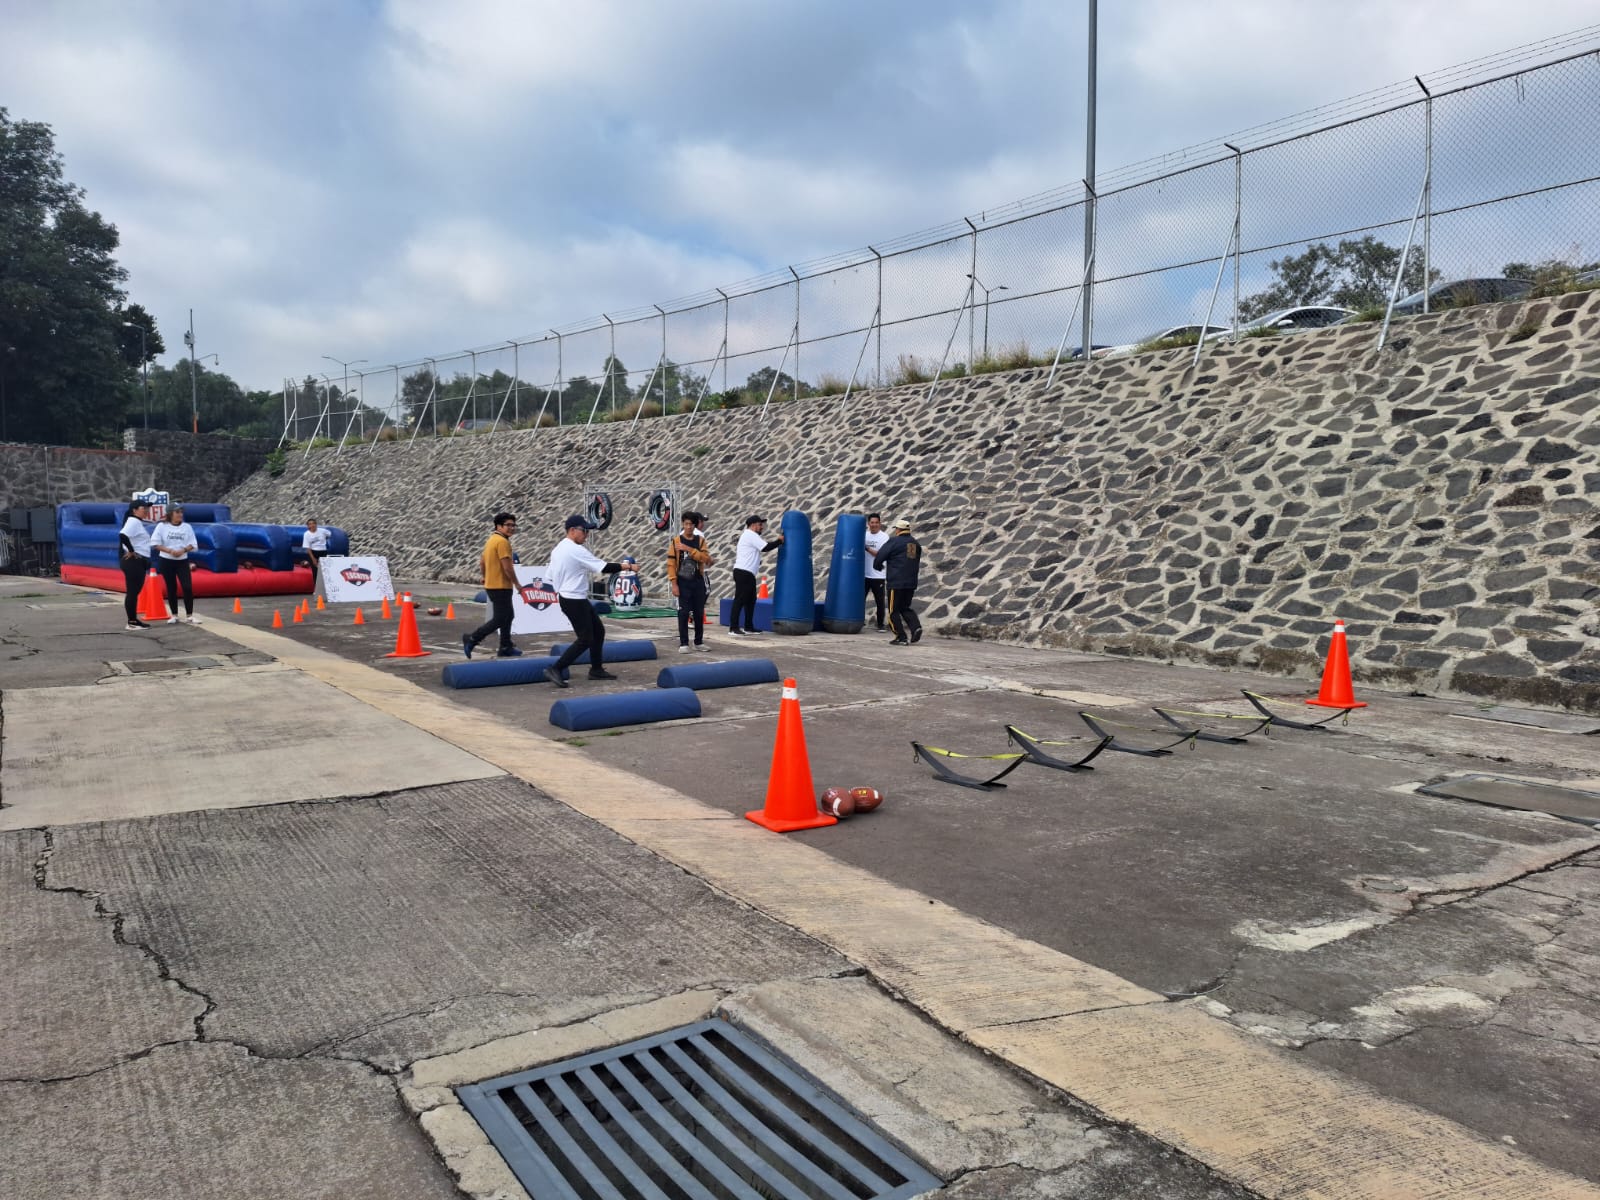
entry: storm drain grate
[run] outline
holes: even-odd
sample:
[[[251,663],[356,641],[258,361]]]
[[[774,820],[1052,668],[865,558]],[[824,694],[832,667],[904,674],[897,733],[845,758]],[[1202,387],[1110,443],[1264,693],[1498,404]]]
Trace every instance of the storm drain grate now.
[[[785,1198],[789,1200],[886,1200],[916,1196],[940,1186],[940,1181],[906,1156],[810,1077],[737,1028],[721,1021],[709,1020],[613,1048],[457,1089],[458,1095],[535,1200],[704,1200]]]

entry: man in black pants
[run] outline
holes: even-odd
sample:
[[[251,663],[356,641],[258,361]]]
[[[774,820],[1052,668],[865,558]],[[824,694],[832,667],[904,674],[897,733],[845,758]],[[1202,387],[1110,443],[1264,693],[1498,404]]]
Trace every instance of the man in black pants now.
[[[580,514],[567,517],[565,537],[554,546],[550,556],[551,585],[557,591],[561,610],[573,627],[575,638],[555,664],[544,671],[545,678],[559,688],[569,687],[562,673],[588,649],[590,657],[589,679],[610,680],[618,677],[603,668],[604,627],[589,598],[591,576],[595,573],[614,574],[620,571],[621,563],[603,561],[586,549],[587,533],[596,527]]]
[[[136,499],[130,505],[128,515],[119,533],[120,563],[123,571],[125,584],[125,610],[127,621],[125,628],[131,630],[150,627],[138,617],[139,597],[150,569],[151,537],[143,522],[148,516],[148,502]]]
[[[874,556],[874,565],[884,570],[889,594],[889,617],[895,636],[889,644],[902,646],[920,641],[922,636],[922,624],[912,608],[920,568],[921,546],[911,535],[910,521],[903,519],[895,522],[893,535]]]
[[[732,574],[735,587],[735,595],[730,616],[730,636],[750,636],[758,633],[754,624],[754,612],[757,595],[757,573],[760,569],[760,556],[781,544],[784,539],[781,533],[770,542],[764,539],[765,519],[757,514],[746,518],[746,526],[737,543],[735,565]],[[741,628],[741,612],[744,622]]]
[[[462,636],[464,655],[470,659],[476,646],[487,637],[498,631],[499,637],[498,657],[517,657],[523,654],[512,642],[513,607],[512,594],[517,585],[510,539],[516,530],[517,519],[513,513],[501,512],[493,517],[494,531],[486,541],[481,554],[481,576],[486,596],[491,606],[491,618],[477,629]]]

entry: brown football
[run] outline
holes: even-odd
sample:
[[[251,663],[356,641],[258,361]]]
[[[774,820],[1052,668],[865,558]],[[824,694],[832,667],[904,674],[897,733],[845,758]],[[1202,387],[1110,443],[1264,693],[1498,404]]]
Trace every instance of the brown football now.
[[[438,607],[429,607],[427,610],[429,616],[440,616],[443,610]]]
[[[864,813],[872,811],[879,807],[883,801],[883,796],[878,790],[868,787],[858,787],[851,789],[850,794],[853,804],[853,811],[857,813]]]
[[[851,792],[844,788],[830,787],[823,791],[819,800],[819,809],[825,814],[839,818],[849,817],[857,810]]]

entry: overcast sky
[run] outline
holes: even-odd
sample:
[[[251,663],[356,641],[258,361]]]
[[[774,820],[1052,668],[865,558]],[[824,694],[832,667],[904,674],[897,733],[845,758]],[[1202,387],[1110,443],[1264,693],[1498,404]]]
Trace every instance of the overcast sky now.
[[[245,386],[277,388],[284,377],[330,368],[323,354],[387,364],[447,353],[680,296],[937,224],[1077,180],[1083,168],[1085,4],[1078,0],[628,0],[144,0],[0,0],[0,107],[53,127],[68,176],[121,232],[129,295],[154,313],[174,360],[192,306],[199,347]],[[1103,171],[1387,84],[1600,21],[1598,0],[1340,0],[1117,0],[1100,5],[1100,166]]]

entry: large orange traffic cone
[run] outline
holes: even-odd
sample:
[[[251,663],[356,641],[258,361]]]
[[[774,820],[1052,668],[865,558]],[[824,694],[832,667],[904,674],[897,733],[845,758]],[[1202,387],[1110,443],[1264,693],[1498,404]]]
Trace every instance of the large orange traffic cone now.
[[[359,606],[355,609],[353,625],[360,626],[365,624],[365,621],[362,610]]]
[[[156,571],[152,570],[147,573],[145,581],[141,589],[138,602],[138,614],[140,619],[147,622],[158,622],[167,620],[169,614],[166,607],[162,584]]]
[[[453,602],[448,602],[444,616],[446,620],[454,621],[455,617],[453,606]]]
[[[1365,708],[1367,703],[1354,700],[1345,628],[1342,619],[1335,620],[1318,697],[1305,701],[1308,705],[1341,709]]]
[[[408,599],[400,604],[400,621],[395,650],[384,657],[407,658],[429,656],[432,652],[422,649],[413,606]]]
[[[770,594],[767,577],[764,573],[760,578],[757,597],[759,599],[770,599]]]
[[[764,810],[745,813],[748,819],[775,832],[786,832],[837,824],[836,818],[819,812],[805,742],[796,681],[788,678],[784,683],[775,745]]]
[[[383,599],[381,613],[383,619],[387,620],[392,618],[392,613],[389,600],[386,595]]]
[[[281,615],[281,610],[274,609],[272,628],[277,629],[283,628],[283,621]]]

